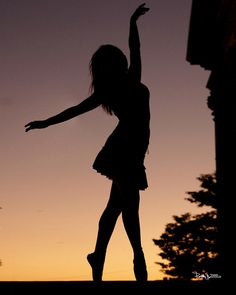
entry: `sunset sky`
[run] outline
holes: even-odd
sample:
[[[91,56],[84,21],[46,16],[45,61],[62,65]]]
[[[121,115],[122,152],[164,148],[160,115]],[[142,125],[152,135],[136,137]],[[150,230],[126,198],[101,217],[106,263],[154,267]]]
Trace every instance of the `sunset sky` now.
[[[86,259],[87,254],[93,251],[96,238],[98,221],[108,199],[111,182],[93,170],[92,164],[98,152],[117,123],[117,119],[108,115],[100,108],[65,123],[25,133],[24,125],[33,120],[44,119],[80,102],[89,95],[90,78],[88,66],[91,56],[100,45],[109,43],[119,46],[129,58],[128,42],[129,16],[143,1],[129,0],[0,0],[0,76],[0,133],[1,139],[0,170],[0,258],[2,262],[0,269],[0,280],[91,280],[91,271]],[[206,86],[209,73],[197,66],[191,66],[186,60],[187,41],[191,7],[191,0],[151,0],[145,2],[151,10],[138,21],[141,43],[143,69],[142,80],[149,88],[151,95],[151,136],[149,150],[145,164],[148,176],[149,188],[141,193],[140,213],[143,245],[147,262],[149,280],[162,279],[160,268],[155,262],[160,261],[157,248],[151,239],[160,237],[167,223],[172,222],[172,216],[188,212],[196,213],[200,210],[185,200],[186,192],[199,189],[198,175],[215,171],[214,136],[214,124],[206,102],[209,93]],[[134,280],[132,252],[120,218],[108,248],[103,280]]]

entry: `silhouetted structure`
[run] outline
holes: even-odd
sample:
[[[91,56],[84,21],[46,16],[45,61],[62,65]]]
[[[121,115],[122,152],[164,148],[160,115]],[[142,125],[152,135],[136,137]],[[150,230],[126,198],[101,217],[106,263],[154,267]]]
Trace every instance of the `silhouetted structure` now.
[[[228,234],[232,228],[233,216],[234,212],[229,209],[232,201],[230,198],[235,196],[235,171],[236,163],[235,159],[236,143],[236,123],[235,116],[236,94],[236,0],[192,0],[192,6],[187,53],[187,60],[193,65],[199,65],[205,69],[211,71],[207,86],[210,91],[210,95],[208,98],[208,107],[214,112],[212,113],[215,124],[215,144],[216,166],[217,186],[218,208],[219,249],[220,253],[219,269],[224,279],[229,279],[233,275],[228,266],[234,256],[232,235]]]

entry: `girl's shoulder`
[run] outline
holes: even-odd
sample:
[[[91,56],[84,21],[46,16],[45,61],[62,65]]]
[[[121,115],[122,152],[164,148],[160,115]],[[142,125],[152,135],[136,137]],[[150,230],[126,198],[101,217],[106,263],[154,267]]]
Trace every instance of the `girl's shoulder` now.
[[[135,83],[131,82],[130,85],[131,89],[139,94],[147,96],[150,96],[150,92],[148,86],[141,82],[136,83],[138,82]]]
[[[139,86],[141,90],[149,94],[150,94],[149,88],[146,86],[148,85],[146,85],[141,82],[140,81],[140,86]]]

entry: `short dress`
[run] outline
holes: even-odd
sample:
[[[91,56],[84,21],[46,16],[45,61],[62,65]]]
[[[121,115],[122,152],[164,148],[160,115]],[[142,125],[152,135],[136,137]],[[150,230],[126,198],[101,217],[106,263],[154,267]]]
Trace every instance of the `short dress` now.
[[[117,117],[119,121],[116,127],[106,141],[104,145],[96,157],[93,166],[95,170],[113,181],[127,183],[134,186],[140,190],[145,190],[148,186],[146,170],[144,163],[146,153],[148,149],[150,134],[150,119],[149,98],[150,96],[148,88],[142,83],[135,84],[127,85],[113,95],[112,104],[112,108],[113,112]]]

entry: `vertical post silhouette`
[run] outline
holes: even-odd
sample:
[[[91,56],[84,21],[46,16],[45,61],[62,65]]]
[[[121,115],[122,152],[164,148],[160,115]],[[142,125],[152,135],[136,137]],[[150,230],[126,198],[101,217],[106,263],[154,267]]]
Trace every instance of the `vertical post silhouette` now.
[[[208,107],[212,110],[215,126],[215,148],[216,170],[217,188],[218,210],[218,226],[219,234],[218,238],[219,262],[218,266],[220,274],[224,280],[233,281],[233,273],[228,266],[234,255],[234,243],[229,232],[233,230],[232,225],[232,219],[235,213],[231,204],[230,197],[235,195],[235,173],[236,159],[235,155],[236,145],[236,127],[235,114],[236,100],[235,101],[236,88],[236,0],[225,1],[221,0],[214,1],[208,0],[203,1],[193,0],[192,4],[187,55],[187,60],[192,64],[196,64],[201,66],[205,69],[211,71],[207,86],[210,91],[210,95],[208,98]]]

